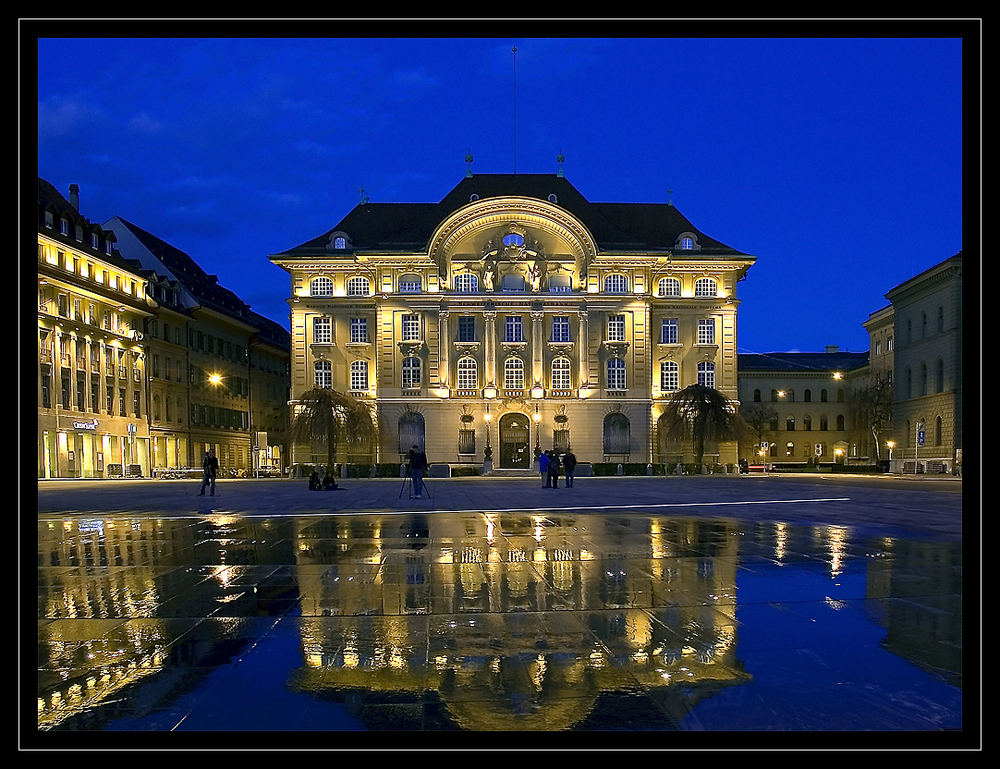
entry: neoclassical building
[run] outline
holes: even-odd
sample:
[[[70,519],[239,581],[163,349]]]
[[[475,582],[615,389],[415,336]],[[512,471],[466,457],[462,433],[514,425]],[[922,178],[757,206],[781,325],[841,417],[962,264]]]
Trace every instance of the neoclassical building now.
[[[737,401],[737,286],[756,259],[702,233],[671,204],[591,203],[560,174],[470,174],[437,203],[360,203],[329,231],[269,258],[289,273],[291,286],[292,414],[302,393],[318,385],[348,392],[371,405],[380,431],[374,459],[394,463],[414,444],[424,446],[431,463],[479,464],[489,455],[496,468],[529,469],[535,448],[572,448],[581,462],[658,462],[690,457],[690,449],[661,442],[656,422],[673,392],[695,382],[705,383]],[[720,462],[737,461],[736,443],[717,448]],[[292,447],[292,463],[313,461],[310,447]],[[343,456],[346,461],[368,461],[368,456]]]

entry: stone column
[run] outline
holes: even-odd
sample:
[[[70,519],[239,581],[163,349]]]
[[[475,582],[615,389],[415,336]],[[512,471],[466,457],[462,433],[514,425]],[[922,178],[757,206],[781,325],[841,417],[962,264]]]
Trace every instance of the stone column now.
[[[450,387],[450,355],[449,346],[450,340],[448,320],[450,313],[446,307],[439,310],[438,333],[439,352],[438,371],[439,386],[445,388]]]
[[[577,346],[579,366],[578,379],[578,387],[587,387],[589,384],[589,350],[588,327],[588,311],[585,305],[581,305],[580,309],[578,310],[579,322]]]
[[[526,383],[529,390],[534,385],[543,383],[543,322],[544,314],[542,310],[533,308],[530,312],[530,317],[532,321],[532,382]]]
[[[484,340],[485,344],[484,357],[484,385],[497,385],[496,376],[496,328],[495,324],[497,313],[494,309],[486,309],[483,313],[485,324],[485,329]]]

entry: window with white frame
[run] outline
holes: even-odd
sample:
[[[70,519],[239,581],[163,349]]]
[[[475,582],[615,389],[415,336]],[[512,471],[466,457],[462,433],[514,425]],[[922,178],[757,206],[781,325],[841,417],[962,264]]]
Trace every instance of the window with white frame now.
[[[505,321],[505,325],[504,342],[520,342],[524,341],[523,333],[522,318],[519,316],[506,316]]]
[[[343,236],[338,236],[333,239],[333,245],[334,249],[341,250],[346,249],[347,245],[347,239]]]
[[[608,360],[607,367],[607,389],[612,390],[625,390],[627,385],[626,378],[626,365],[623,359],[615,357]]]
[[[472,273],[461,273],[455,277],[454,285],[457,292],[478,292],[478,276]]]
[[[408,357],[403,360],[402,367],[402,376],[401,380],[403,389],[412,389],[419,388],[421,384],[421,362],[419,358],[413,357]]]
[[[331,279],[327,277],[319,277],[312,280],[310,284],[310,296],[333,296],[333,283]]]
[[[662,361],[660,369],[660,388],[662,392],[672,392],[679,389],[679,366],[676,362],[670,361]]]
[[[422,285],[420,276],[415,274],[408,274],[400,277],[398,284],[398,291],[402,293],[420,293]]]
[[[681,294],[681,285],[680,280],[673,278],[661,278],[658,283],[658,296],[663,297],[679,297]]]
[[[420,315],[404,315],[402,318],[402,340],[420,340]]]
[[[711,319],[698,319],[697,341],[698,344],[715,344],[715,320]]]
[[[332,340],[331,325],[331,318],[327,317],[316,317],[313,321],[313,343],[330,343]]]
[[[368,361],[356,360],[350,364],[350,387],[352,391],[368,390]]]
[[[348,296],[368,296],[370,293],[370,283],[369,279],[365,277],[356,276],[348,279],[346,287]]]
[[[695,297],[717,297],[717,282],[711,278],[698,278],[695,283]]]
[[[472,390],[478,388],[478,367],[477,362],[472,356],[464,356],[457,361],[457,385],[458,389]]]
[[[314,364],[314,379],[316,388],[328,388],[332,387],[332,373],[331,364],[329,361],[321,360]]]
[[[568,358],[560,356],[553,359],[551,366],[551,388],[558,390],[568,390],[571,386],[571,363]]]
[[[507,390],[522,390],[524,386],[524,363],[519,357],[508,357],[504,364],[504,388]]]
[[[628,291],[628,277],[622,274],[610,274],[605,279],[604,289],[606,293],[624,293]]]
[[[693,249],[694,242],[692,237],[686,236],[681,238],[680,242],[680,246],[682,250],[689,250]]]
[[[363,317],[352,317],[350,320],[350,341],[353,343],[368,343],[367,324],[367,318]]]
[[[608,321],[607,337],[608,341],[625,341],[626,325],[624,314],[609,316]]]
[[[674,318],[663,318],[661,322],[661,344],[678,344],[678,319]]]
[[[704,361],[698,364],[697,369],[698,384],[706,387],[715,388],[715,363]]]
[[[570,320],[568,316],[555,316],[552,320],[552,334],[551,341],[556,342],[566,342],[570,341]]]

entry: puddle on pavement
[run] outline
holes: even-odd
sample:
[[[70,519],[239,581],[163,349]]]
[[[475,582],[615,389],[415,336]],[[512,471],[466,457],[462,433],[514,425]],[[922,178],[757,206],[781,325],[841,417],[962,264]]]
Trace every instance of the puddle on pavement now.
[[[962,728],[962,564],[960,543],[877,536],[847,527],[640,515],[447,514],[250,519],[229,515],[183,519],[131,517],[40,519],[38,533],[38,727],[42,730],[108,731],[517,730],[949,730]]]

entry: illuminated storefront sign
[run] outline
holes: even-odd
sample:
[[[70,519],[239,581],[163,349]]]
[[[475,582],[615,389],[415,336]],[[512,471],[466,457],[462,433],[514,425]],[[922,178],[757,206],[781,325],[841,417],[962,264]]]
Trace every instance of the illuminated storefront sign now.
[[[73,428],[76,429],[96,431],[99,423],[96,419],[86,421],[78,421],[74,420],[72,423]]]

